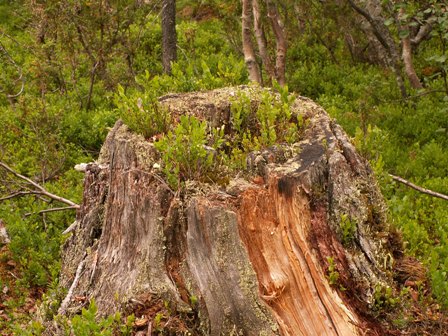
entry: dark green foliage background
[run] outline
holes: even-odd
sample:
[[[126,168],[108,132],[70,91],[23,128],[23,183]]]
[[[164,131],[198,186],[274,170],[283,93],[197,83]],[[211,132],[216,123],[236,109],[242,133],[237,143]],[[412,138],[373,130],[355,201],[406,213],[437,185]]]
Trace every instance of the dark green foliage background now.
[[[73,170],[75,164],[95,160],[108,130],[119,117],[130,121],[149,112],[156,97],[169,92],[182,92],[210,89],[247,83],[247,75],[241,51],[239,1],[178,1],[178,61],[174,64],[171,77],[162,73],[161,52],[160,4],[156,2],[138,6],[134,1],[111,2],[111,10],[101,14],[99,1],[78,1],[81,10],[73,17],[74,2],[46,1],[33,7],[30,1],[12,1],[0,0],[0,126],[0,159],[22,174],[39,181],[50,191],[79,203],[82,195],[82,174]],[[448,194],[448,97],[442,76],[421,76],[430,95],[408,89],[411,95],[408,99],[401,99],[393,74],[387,68],[350,55],[340,31],[349,25],[355,14],[344,8],[317,5],[310,8],[309,15],[319,19],[307,22],[301,32],[291,23],[289,44],[286,73],[289,91],[312,98],[323,106],[352,137],[359,151],[371,161],[389,206],[391,222],[402,231],[407,253],[416,256],[428,267],[433,293],[443,307],[448,308],[448,211],[447,202],[417,192],[392,181],[388,173],[396,174],[437,192]],[[12,240],[10,247],[14,260],[21,266],[20,282],[24,288],[35,286],[47,287],[56,280],[59,269],[59,248],[64,239],[61,232],[74,221],[74,212],[58,212],[41,215],[35,214],[50,205],[33,198],[14,198],[0,203],[0,218],[4,220]],[[417,73],[430,66],[447,67],[445,45],[448,35],[442,28],[447,26],[448,18],[441,14],[439,28],[433,38],[423,43],[414,59]],[[43,41],[39,40],[39,8],[46,8],[44,21],[48,30]],[[77,36],[76,24],[81,25],[88,47],[83,46]],[[16,97],[7,97],[20,92],[19,69],[23,73],[24,91]],[[99,62],[92,85],[92,58]],[[7,188],[0,183],[1,196],[9,194]],[[409,12],[416,11],[416,6],[409,5]],[[361,32],[352,31],[361,40]],[[346,26],[339,21],[345,16]],[[285,1],[285,11],[291,2]],[[10,327],[1,323],[0,329]]]

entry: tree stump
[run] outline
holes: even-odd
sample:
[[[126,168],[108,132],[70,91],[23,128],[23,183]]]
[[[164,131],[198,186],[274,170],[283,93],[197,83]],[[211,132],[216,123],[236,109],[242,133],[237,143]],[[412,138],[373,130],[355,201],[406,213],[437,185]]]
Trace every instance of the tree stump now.
[[[389,230],[383,200],[369,164],[358,154],[345,133],[327,114],[324,110],[309,99],[298,96],[292,106],[293,113],[302,116],[305,125],[299,142],[293,145],[289,154],[279,153],[273,147],[254,154],[252,173],[240,174],[224,186],[187,181],[182,191],[174,191],[169,188],[157,166],[159,155],[151,142],[132,132],[119,120],[107,137],[97,162],[86,165],[83,201],[77,216],[77,226],[63,248],[60,287],[69,290],[59,309],[60,314],[70,315],[78,313],[90,299],[95,299],[100,314],[108,314],[118,310],[146,317],[149,324],[159,312],[158,327],[163,327],[167,334],[220,335],[348,335],[385,334],[370,312],[375,303],[374,294],[379,287],[397,288],[392,276],[393,259],[400,253],[399,238]],[[162,97],[159,101],[175,115],[190,114],[207,121],[211,125],[230,125],[230,102],[238,90],[246,92],[255,103],[262,89],[239,87],[196,93],[178,94]]]

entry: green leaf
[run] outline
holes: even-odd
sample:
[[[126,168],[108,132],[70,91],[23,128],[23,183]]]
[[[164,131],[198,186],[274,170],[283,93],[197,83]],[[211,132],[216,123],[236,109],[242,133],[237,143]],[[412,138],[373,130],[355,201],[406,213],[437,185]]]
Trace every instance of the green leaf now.
[[[410,30],[401,30],[399,33],[399,37],[402,39],[409,37],[410,32],[408,31]]]
[[[440,56],[435,56],[433,60],[438,63],[445,63],[448,57],[446,56],[448,55],[438,55]]]
[[[448,58],[447,55],[435,55],[430,57],[429,58],[428,56],[427,61],[434,61],[434,62],[442,64],[445,63]]]
[[[393,22],[394,24],[394,20],[393,18],[389,18],[385,20],[384,23],[386,26],[390,26]]]

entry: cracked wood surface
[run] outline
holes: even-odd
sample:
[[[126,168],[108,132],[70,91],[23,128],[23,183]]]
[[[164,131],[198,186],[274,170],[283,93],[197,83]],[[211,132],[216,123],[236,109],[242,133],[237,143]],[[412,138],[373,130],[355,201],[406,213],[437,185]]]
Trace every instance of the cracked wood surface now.
[[[225,187],[188,182],[182,194],[173,194],[153,165],[159,158],[152,144],[129,130],[119,121],[107,137],[98,162],[86,166],[84,198],[77,216],[78,225],[64,246],[60,286],[70,289],[80,262],[85,269],[78,277],[72,296],[86,298],[85,302],[73,300],[65,306],[67,314],[76,314],[89,298],[95,298],[100,314],[108,314],[118,309],[129,313],[163,300],[168,303],[173,316],[183,321],[185,328],[198,335],[217,335],[238,332],[249,335],[348,335],[381,333],[381,328],[368,313],[372,300],[372,291],[377,283],[394,286],[391,274],[394,247],[389,236],[383,201],[369,166],[357,153],[342,129],[330,119],[323,109],[308,99],[298,96],[291,109],[304,117],[306,125],[294,154],[277,162],[258,160],[257,175],[235,178]],[[247,92],[253,101],[257,101],[261,88],[238,87],[197,93],[168,95],[159,99],[174,115],[193,114],[215,126],[230,124],[230,102],[239,90]],[[342,244],[341,220],[344,216],[355,224],[353,241],[348,247]],[[338,285],[330,285],[328,279],[329,257],[339,275]]]

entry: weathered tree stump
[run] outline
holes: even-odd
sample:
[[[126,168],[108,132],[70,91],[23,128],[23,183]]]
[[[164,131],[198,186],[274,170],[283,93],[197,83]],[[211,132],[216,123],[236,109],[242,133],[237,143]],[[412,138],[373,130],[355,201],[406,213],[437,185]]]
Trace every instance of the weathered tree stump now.
[[[190,181],[181,192],[172,192],[154,165],[160,158],[152,143],[129,131],[127,126],[119,121],[108,135],[97,162],[86,166],[83,203],[77,215],[78,225],[64,246],[60,286],[70,290],[59,311],[62,314],[75,314],[91,299],[95,299],[101,314],[108,314],[116,310],[146,314],[149,324],[157,312],[163,312],[164,329],[178,334],[184,331],[199,335],[352,335],[381,334],[381,327],[368,312],[374,304],[373,293],[378,286],[396,287],[392,275],[393,258],[399,253],[396,236],[389,232],[384,203],[368,163],[358,155],[347,136],[322,108],[306,98],[298,97],[292,107],[294,113],[301,114],[305,121],[301,138],[289,155],[274,155],[273,149],[255,154],[256,169],[231,180],[227,186],[208,185]],[[237,90],[243,90],[256,102],[260,89],[242,87],[205,92],[165,96],[159,100],[175,114],[192,114],[215,125],[230,124],[230,100]]]

